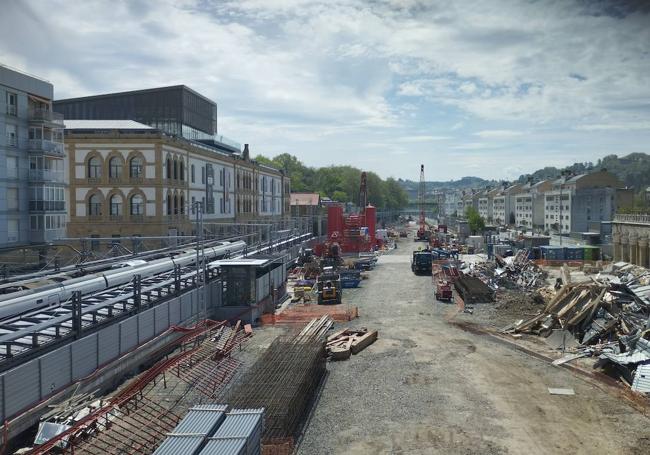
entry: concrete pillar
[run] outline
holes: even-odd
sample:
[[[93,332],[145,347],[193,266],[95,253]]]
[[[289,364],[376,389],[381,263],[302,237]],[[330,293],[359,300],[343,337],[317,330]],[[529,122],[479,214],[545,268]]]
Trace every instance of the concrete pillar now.
[[[643,267],[648,267],[648,237],[640,237],[638,240],[638,259],[637,264]]]
[[[628,246],[628,243],[629,239],[627,234],[622,234],[621,237],[621,255],[620,260],[627,262],[629,262],[629,256],[630,250]]]
[[[619,233],[613,233],[612,236],[612,255],[614,262],[617,262],[622,260],[621,256],[621,234]]]
[[[637,241],[638,241],[638,237],[636,233],[631,233],[629,237],[629,262],[632,264],[637,264],[637,250],[638,246]]]

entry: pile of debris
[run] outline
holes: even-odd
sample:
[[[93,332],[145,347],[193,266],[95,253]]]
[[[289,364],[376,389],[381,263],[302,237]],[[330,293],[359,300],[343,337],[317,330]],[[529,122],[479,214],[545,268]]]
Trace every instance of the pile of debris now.
[[[537,289],[544,286],[547,276],[546,272],[539,267],[532,261],[528,257],[529,254],[527,249],[520,249],[515,256],[505,257],[505,258],[495,254],[495,261],[476,264],[470,269],[469,273],[481,279],[493,289],[497,290],[502,288],[511,289],[530,290]]]
[[[365,328],[354,330],[346,328],[335,333],[327,338],[326,350],[329,357],[333,360],[346,360],[350,358],[351,354],[356,354],[360,352],[368,346],[376,341],[378,336],[378,331],[369,331]]]
[[[559,360],[555,364],[561,364],[581,357],[600,356],[604,367],[609,361],[621,375],[624,380],[630,384],[638,382],[636,377],[643,374],[644,368],[636,367],[650,362],[650,273],[631,275],[625,271],[609,279],[601,278],[578,284],[571,284],[569,269],[563,268],[563,279],[565,283],[547,304],[541,313],[527,320],[520,320],[502,330],[507,333],[530,333],[562,340],[557,346],[571,354]],[[650,380],[645,385],[637,390],[650,392]]]
[[[464,275],[454,282],[454,287],[465,304],[485,303],[494,301],[494,291],[480,279],[470,275]]]

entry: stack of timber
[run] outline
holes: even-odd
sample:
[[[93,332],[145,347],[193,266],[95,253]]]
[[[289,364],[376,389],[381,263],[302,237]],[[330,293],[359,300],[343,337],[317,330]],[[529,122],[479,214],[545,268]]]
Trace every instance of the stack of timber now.
[[[378,337],[378,331],[369,331],[365,328],[357,329],[351,329],[345,328],[335,333],[327,338],[326,350],[332,360],[347,360],[352,354],[356,354],[360,352],[368,346],[376,341]]]

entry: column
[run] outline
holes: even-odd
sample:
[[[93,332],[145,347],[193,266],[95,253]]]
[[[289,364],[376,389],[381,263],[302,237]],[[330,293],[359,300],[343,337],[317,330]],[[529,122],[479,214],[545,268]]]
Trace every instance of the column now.
[[[637,242],[638,238],[637,234],[633,232],[634,233],[630,233],[629,240],[629,262],[632,264],[637,264]]]
[[[628,245],[628,239],[629,241],[628,235],[624,233],[624,234],[621,235],[621,260],[627,262],[629,261],[629,253],[630,251]]]
[[[643,236],[638,238],[638,259],[637,264],[643,267],[648,267],[648,237]]]
[[[616,232],[612,234],[612,252],[613,262],[617,262],[622,260],[621,255],[621,234],[617,232]]]

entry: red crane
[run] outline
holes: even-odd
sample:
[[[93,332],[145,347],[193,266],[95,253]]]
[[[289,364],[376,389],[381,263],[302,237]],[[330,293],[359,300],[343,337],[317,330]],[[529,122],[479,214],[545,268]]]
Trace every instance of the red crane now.
[[[419,225],[418,230],[416,234],[415,241],[429,241],[429,231],[428,233],[425,217],[425,190],[426,192],[425,184],[424,165],[421,163],[420,180],[419,184],[418,201],[420,213],[419,218]]]

